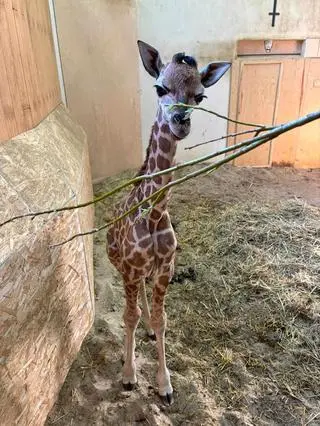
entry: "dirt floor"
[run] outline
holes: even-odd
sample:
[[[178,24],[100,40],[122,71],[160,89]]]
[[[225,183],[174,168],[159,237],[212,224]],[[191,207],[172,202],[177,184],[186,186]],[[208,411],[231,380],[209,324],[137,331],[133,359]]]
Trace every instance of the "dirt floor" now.
[[[320,425],[320,171],[298,171],[288,168],[235,168],[227,166],[214,173],[175,188],[171,201],[170,210],[178,241],[176,273],[169,287],[166,304],[168,319],[167,342],[168,363],[175,392],[175,403],[170,407],[162,406],[156,394],[156,351],[154,343],[147,340],[142,321],[138,329],[136,347],[139,387],[131,393],[123,391],[121,383],[121,359],[123,331],[122,312],[124,302],[121,279],[105,258],[105,234],[95,235],[95,253],[96,317],[94,325],[68,375],[57,402],[47,421],[47,425],[255,425]],[[94,191],[98,194],[121,182],[132,174],[126,173],[97,185]],[[96,208],[96,220],[99,225],[110,215],[112,205],[109,201]]]

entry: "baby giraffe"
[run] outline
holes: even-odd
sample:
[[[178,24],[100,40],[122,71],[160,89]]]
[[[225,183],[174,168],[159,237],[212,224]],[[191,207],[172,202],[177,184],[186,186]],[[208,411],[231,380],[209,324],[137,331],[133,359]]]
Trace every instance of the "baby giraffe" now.
[[[108,246],[108,256],[123,278],[126,301],[126,305],[124,313],[125,333],[123,376],[123,385],[126,390],[132,390],[137,382],[135,360],[135,333],[141,314],[138,304],[138,296],[140,292],[143,315],[149,336],[156,340],[158,356],[158,368],[157,379],[159,395],[166,405],[173,403],[173,389],[171,385],[169,372],[166,366],[165,343],[166,315],[164,309],[164,300],[167,288],[173,274],[176,240],[167,209],[169,193],[164,196],[145,216],[140,209],[118,222],[108,230],[107,236]],[[139,52],[145,69],[155,80],[155,87],[158,98],[158,110],[151,134],[145,160],[138,175],[149,174],[166,169],[174,165],[177,144],[189,134],[191,125],[190,111],[181,106],[169,107],[170,105],[178,103],[197,105],[205,98],[204,89],[214,84],[225,74],[231,64],[226,62],[210,63],[199,71],[195,59],[182,53],[175,54],[169,64],[163,64],[157,50],[146,43],[138,41]],[[153,193],[172,180],[172,174],[167,174],[137,183],[127,197],[116,207],[115,216],[119,216],[136,204]],[[150,316],[145,287],[145,278],[152,278],[153,282],[152,307]]]

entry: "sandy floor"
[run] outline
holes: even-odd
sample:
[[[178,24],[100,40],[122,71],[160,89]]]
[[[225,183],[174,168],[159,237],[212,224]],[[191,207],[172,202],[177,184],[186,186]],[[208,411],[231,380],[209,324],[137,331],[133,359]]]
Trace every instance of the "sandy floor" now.
[[[320,171],[297,171],[290,169],[249,169],[227,166],[215,173],[179,187],[173,193],[170,211],[179,244],[175,277],[170,285],[166,301],[168,320],[167,342],[168,362],[175,394],[175,404],[168,408],[161,405],[156,393],[156,351],[153,343],[146,338],[142,322],[137,333],[138,390],[124,393],[121,383],[121,371],[123,290],[120,277],[108,262],[105,253],[105,234],[95,235],[95,263],[96,313],[95,323],[68,375],[57,402],[47,421],[47,425],[216,425],[320,425],[320,282]],[[98,194],[130,175],[124,174],[97,185],[95,189]],[[97,224],[102,223],[112,208],[110,202],[96,208]]]

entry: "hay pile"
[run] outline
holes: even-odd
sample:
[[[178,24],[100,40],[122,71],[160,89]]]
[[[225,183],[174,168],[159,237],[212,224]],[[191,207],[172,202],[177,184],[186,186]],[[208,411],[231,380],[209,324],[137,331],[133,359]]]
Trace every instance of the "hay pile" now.
[[[122,340],[122,322],[123,292],[120,277],[109,266],[104,257],[104,235],[96,236],[95,256],[97,311],[95,325],[70,373],[57,405],[47,424],[66,425],[99,424],[122,425],[142,424],[149,425],[270,425],[318,425],[320,420],[320,282],[320,209],[312,205],[320,202],[317,195],[318,175],[306,172],[287,172],[294,175],[295,187],[280,183],[281,170],[268,171],[226,168],[217,174],[202,178],[199,187],[183,185],[175,190],[170,209],[179,244],[175,277],[169,287],[166,303],[168,318],[167,346],[168,366],[172,373],[172,383],[176,393],[176,403],[170,408],[161,407],[156,395],[156,349],[146,338],[143,327],[139,327],[137,335],[137,355],[139,388],[133,393],[123,392],[120,383]],[[97,224],[110,214],[110,203],[97,207]],[[96,191],[101,192],[129,175],[124,175],[96,186]],[[273,195],[264,200],[266,191]],[[226,188],[226,181],[234,182]]]
[[[319,353],[320,343],[320,250],[319,243],[320,231],[319,210],[298,201],[263,204],[253,202],[233,205],[222,210],[215,211],[214,206],[205,201],[193,209],[180,210],[176,228],[182,256],[178,256],[177,275],[191,267],[195,272],[196,280],[186,280],[183,286],[173,282],[167,300],[167,309],[170,313],[172,345],[168,345],[172,369],[182,372],[184,368],[194,371],[209,392],[213,395],[217,405],[250,412],[253,424],[257,424],[257,417],[263,410],[265,420],[288,424],[300,418],[307,405],[316,409],[320,387]]]

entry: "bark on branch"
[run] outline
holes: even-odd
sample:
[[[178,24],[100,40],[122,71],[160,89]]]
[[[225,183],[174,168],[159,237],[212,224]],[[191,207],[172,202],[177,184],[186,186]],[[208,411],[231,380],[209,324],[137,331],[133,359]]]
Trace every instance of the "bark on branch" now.
[[[110,221],[100,227],[84,232],[76,234],[64,241],[53,245],[58,246],[66,243],[80,236],[93,234],[110,226],[134,212],[140,207],[147,202],[151,202],[150,208],[156,204],[163,194],[172,187],[199,176],[215,170],[227,163],[288,131],[316,120],[320,118],[320,111],[316,111],[298,119],[273,127],[259,126],[247,123],[238,122],[238,123],[257,127],[251,131],[240,132],[240,134],[255,132],[256,136],[231,146],[225,148],[217,152],[208,154],[195,159],[175,166],[168,169],[151,174],[138,176],[123,183],[107,193],[105,193],[91,201],[72,206],[62,207],[35,212],[29,212],[21,215],[15,216],[1,223],[0,227],[19,219],[29,217],[33,218],[40,215],[61,212],[85,207],[102,201],[121,191],[131,185],[144,180],[149,180],[157,176],[163,175],[201,163],[221,155],[234,151],[234,153],[228,155],[223,159],[214,163],[205,166],[182,177],[172,181],[151,195],[135,205],[126,212]],[[204,108],[198,107],[196,109],[220,116],[220,115]],[[237,134],[215,139],[218,140],[238,135]]]

